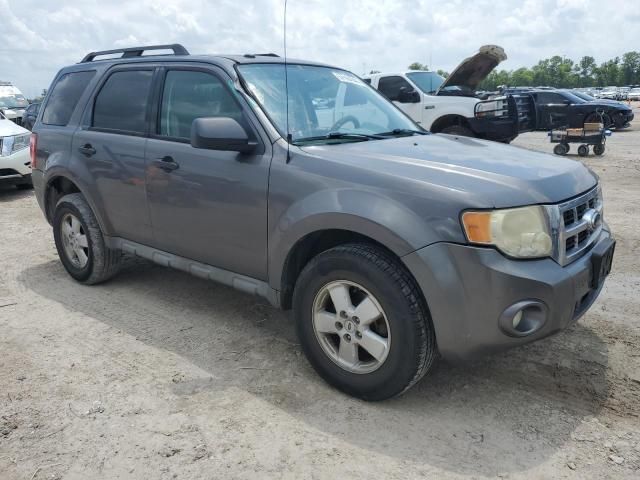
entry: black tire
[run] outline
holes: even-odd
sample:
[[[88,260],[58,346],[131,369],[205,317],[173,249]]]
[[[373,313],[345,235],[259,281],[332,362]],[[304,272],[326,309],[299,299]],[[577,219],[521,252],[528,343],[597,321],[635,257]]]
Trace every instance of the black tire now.
[[[121,251],[107,248],[104,241],[104,237],[94,214],[84,197],[79,192],[63,196],[58,202],[55,208],[53,223],[54,238],[59,257],[67,272],[78,282],[89,285],[101,283],[111,278],[118,272],[122,257]],[[65,251],[62,238],[62,221],[66,214],[71,214],[78,219],[87,238],[88,261],[83,268],[76,267]]]
[[[600,156],[604,154],[605,150],[605,145],[603,144],[593,145],[593,153],[598,156]]]
[[[474,132],[468,128],[460,125],[454,125],[443,128],[439,133],[459,136],[470,137],[476,137]]]
[[[553,151],[556,155],[560,155],[562,156],[567,154],[569,150],[569,146],[565,144],[560,143],[555,146]]]
[[[611,118],[608,114],[603,114],[602,116],[597,112],[592,112],[585,117],[584,123],[603,123],[604,128],[610,128],[614,126],[613,122]]]
[[[588,146],[584,145],[580,145],[578,148],[578,155],[582,157],[584,157],[588,156],[589,151]]]
[[[368,401],[380,401],[402,394],[424,376],[431,367],[437,355],[436,339],[427,306],[415,281],[397,259],[382,249],[367,244],[348,244],[333,248],[318,255],[305,266],[296,283],[293,298],[293,308],[298,334],[303,350],[314,369],[330,384],[348,394]],[[387,357],[377,370],[367,373],[352,373],[342,368],[325,353],[314,330],[312,310],[317,293],[328,283],[340,280],[354,282],[366,288],[380,304],[386,315],[392,339]]]

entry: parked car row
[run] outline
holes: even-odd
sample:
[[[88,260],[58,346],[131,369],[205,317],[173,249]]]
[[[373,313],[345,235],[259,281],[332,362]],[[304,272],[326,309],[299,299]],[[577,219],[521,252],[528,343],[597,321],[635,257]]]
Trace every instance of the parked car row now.
[[[606,128],[622,129],[629,126],[634,117],[632,109],[627,105],[618,101],[601,98],[597,99],[582,91],[563,89],[536,89],[524,87],[503,88],[502,95],[509,94],[530,95],[534,101],[537,115],[536,130],[546,131],[563,127],[574,128],[582,128],[585,123],[603,122]]]

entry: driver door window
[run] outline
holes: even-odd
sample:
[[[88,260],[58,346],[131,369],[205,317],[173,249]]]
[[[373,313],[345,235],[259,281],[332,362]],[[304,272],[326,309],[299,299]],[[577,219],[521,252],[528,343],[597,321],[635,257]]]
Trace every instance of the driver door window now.
[[[184,140],[190,140],[191,126],[195,118],[208,117],[231,117],[241,123],[243,117],[241,109],[232,96],[219,79],[213,75],[204,72],[175,70],[167,72],[163,92],[159,125],[159,132],[160,136]]]
[[[380,78],[378,86],[379,91],[389,99],[389,100],[399,102],[400,94],[401,90],[404,88],[408,91],[414,90],[412,86],[402,77],[398,76],[392,76]]]
[[[565,101],[564,97],[555,93],[548,93],[538,93],[538,100],[540,104],[553,105],[562,105]]]

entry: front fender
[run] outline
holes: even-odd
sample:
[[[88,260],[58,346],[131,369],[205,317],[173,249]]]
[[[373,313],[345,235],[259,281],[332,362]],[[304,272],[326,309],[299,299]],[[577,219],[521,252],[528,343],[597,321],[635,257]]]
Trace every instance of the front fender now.
[[[311,233],[334,229],[349,231],[368,237],[383,245],[400,257],[432,243],[439,241],[436,226],[430,225],[428,220],[391,198],[376,194],[352,189],[333,189],[316,192],[292,204],[272,225],[269,246],[269,281],[272,287],[279,290],[282,283],[283,272],[287,257],[297,243]]]

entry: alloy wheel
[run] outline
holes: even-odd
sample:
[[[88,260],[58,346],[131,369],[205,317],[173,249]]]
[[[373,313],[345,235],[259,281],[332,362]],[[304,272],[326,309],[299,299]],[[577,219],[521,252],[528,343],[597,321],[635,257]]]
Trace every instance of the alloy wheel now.
[[[371,373],[381,367],[387,358],[391,343],[391,334],[388,320],[385,313],[376,298],[360,284],[345,280],[338,280],[324,285],[315,296],[312,315],[314,332],[325,354],[335,363],[343,369],[352,373],[361,374]]]

